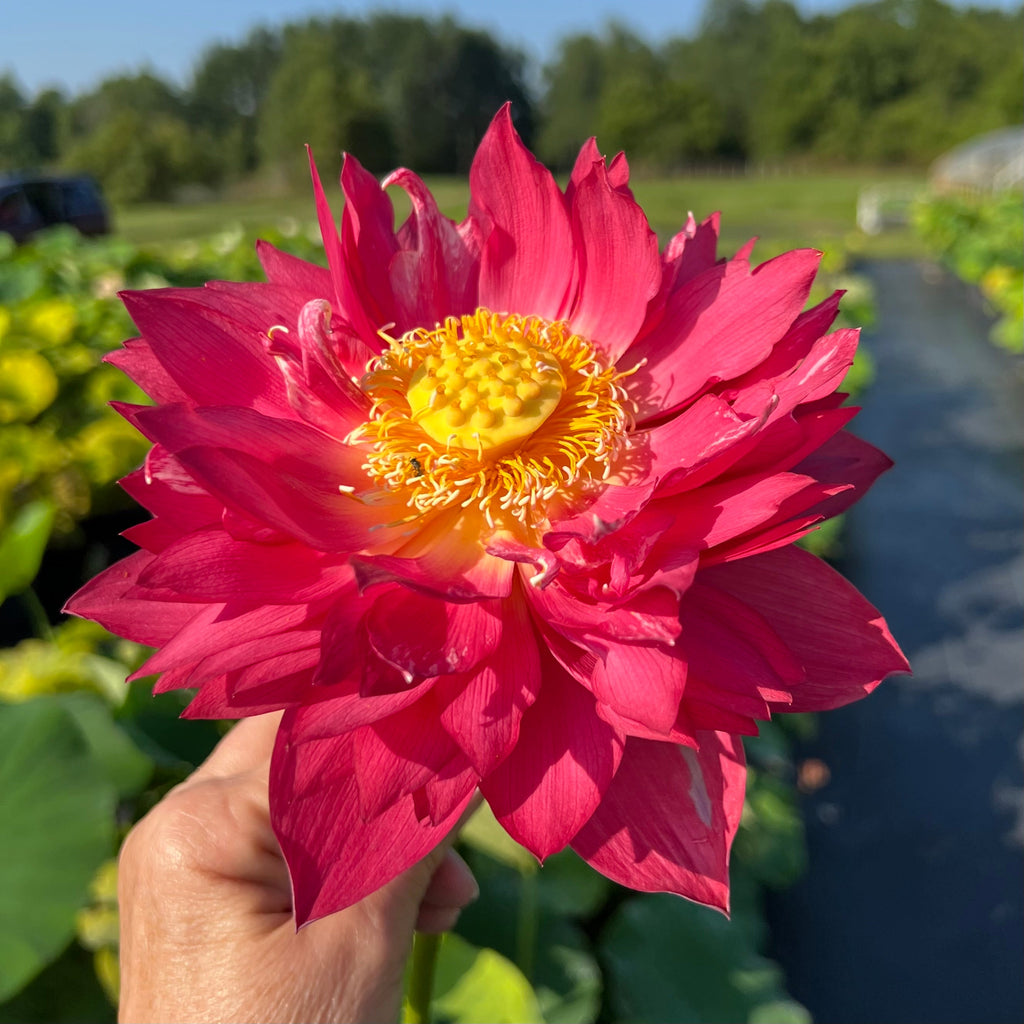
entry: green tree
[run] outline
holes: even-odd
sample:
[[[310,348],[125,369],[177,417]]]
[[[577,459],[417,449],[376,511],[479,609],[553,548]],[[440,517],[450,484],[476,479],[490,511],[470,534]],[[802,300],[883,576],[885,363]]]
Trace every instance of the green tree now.
[[[71,170],[90,170],[99,180],[113,200],[123,202],[169,199],[179,187],[188,184],[214,184],[218,174],[211,144],[189,128],[185,101],[177,90],[149,71],[133,75],[119,76],[103,81],[96,90],[75,99],[68,107],[61,144],[61,164]]]
[[[63,158],[67,167],[90,172],[101,182],[109,198],[116,202],[128,203],[149,200],[168,200],[182,183],[195,179],[194,148],[188,127],[182,119],[164,115],[147,118],[138,111],[129,109],[115,113],[106,123],[71,147]]]
[[[720,109],[714,97],[700,85],[683,79],[675,79],[664,72],[644,78],[629,78],[614,82],[603,98],[600,114],[598,138],[604,152],[625,151],[634,165],[646,165],[657,171],[671,171],[712,157],[719,150],[722,139]]]
[[[26,167],[33,163],[35,155],[25,135],[26,100],[20,89],[11,75],[2,75],[0,79],[0,169],[11,170]]]
[[[115,116],[126,111],[131,111],[143,117],[184,117],[184,102],[178,91],[150,71],[144,71],[131,75],[119,75],[106,79],[94,90],[78,97],[70,104],[67,129],[73,142],[100,129]]]
[[[687,75],[710,92],[719,107],[721,120],[720,156],[737,159],[749,156],[753,105],[762,86],[765,65],[771,49],[770,21],[765,8],[745,0],[707,0],[698,38],[668,50],[674,66],[687,68]]]
[[[216,141],[214,145],[221,176],[227,180],[236,179],[255,170],[259,162],[257,136],[259,117],[271,80],[280,60],[281,46],[280,35],[265,28],[257,28],[238,46],[219,44],[209,48],[200,56],[186,93],[187,118],[193,129]]]
[[[524,83],[524,58],[520,53],[502,46],[486,32],[467,29],[448,17],[433,21],[414,16],[380,14],[370,17],[366,26],[364,58],[393,129],[398,161],[422,172],[466,172],[478,143],[498,108],[506,101],[511,101],[517,128],[528,142],[533,139],[534,108]]]
[[[544,68],[545,91],[541,106],[542,118],[538,138],[538,156],[548,164],[563,168],[571,166],[580,146],[586,138],[596,133],[606,76],[604,43],[592,35],[578,34],[566,38],[560,43],[556,58]]]
[[[362,25],[348,19],[312,20],[285,30],[281,57],[268,86],[259,117],[258,140],[262,161],[292,181],[304,181],[308,174],[303,146],[308,143],[324,166],[335,170],[343,150],[359,144],[361,160],[375,170],[385,169],[393,155],[389,125],[372,89],[370,73],[359,61],[362,44]]]
[[[35,155],[35,160],[44,165],[52,163],[58,159],[62,123],[66,115],[67,102],[64,94],[55,89],[48,89],[41,92],[30,102],[25,110],[23,127],[25,139]]]
[[[717,152],[722,143],[722,112],[713,92],[690,74],[687,61],[677,59],[678,43],[656,50],[622,25],[610,24],[600,38],[578,35],[564,41],[557,59],[545,71],[548,88],[544,104],[545,119],[538,143],[541,157],[557,166],[570,167],[583,140],[594,134],[604,152],[627,151],[632,162],[656,170],[674,169]]]

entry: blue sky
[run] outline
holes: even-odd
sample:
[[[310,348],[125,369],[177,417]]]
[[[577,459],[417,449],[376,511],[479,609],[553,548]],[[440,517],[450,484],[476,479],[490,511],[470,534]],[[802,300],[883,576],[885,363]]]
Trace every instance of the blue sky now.
[[[704,0],[592,0],[570,4],[562,0],[394,0],[385,4],[362,0],[336,5],[317,0],[174,0],[151,4],[140,0],[9,0],[0,22],[0,72],[9,71],[30,95],[50,84],[78,93],[114,73],[147,67],[182,85],[203,48],[213,42],[238,43],[255,24],[275,25],[317,14],[342,13],[357,16],[377,7],[436,15],[451,13],[467,24],[486,28],[502,39],[541,59],[549,55],[560,37],[572,31],[598,31],[609,19],[620,19],[650,41],[692,33],[698,24]],[[796,0],[803,12],[836,10],[846,5],[843,0]],[[979,5],[1015,8],[1020,0],[980,0]]]

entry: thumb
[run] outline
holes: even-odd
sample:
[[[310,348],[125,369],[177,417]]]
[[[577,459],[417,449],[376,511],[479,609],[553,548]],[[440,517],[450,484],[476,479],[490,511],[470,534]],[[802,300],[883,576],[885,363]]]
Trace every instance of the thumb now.
[[[287,947],[296,965],[294,973],[307,995],[317,1006],[329,1007],[330,1016],[295,1016],[290,1019],[389,1021],[397,1020],[407,959],[411,950],[414,928],[435,932],[452,928],[460,910],[478,894],[477,885],[464,861],[451,849],[458,833],[458,826],[426,857],[356,904],[309,923],[294,934],[289,924],[278,929],[278,940]],[[344,965],[343,983],[339,988],[338,965]]]
[[[453,848],[445,848],[439,863],[430,876],[419,902],[415,928],[421,932],[438,933],[450,930],[454,927],[463,908],[479,897],[479,887],[468,865]]]
[[[453,848],[459,829],[481,802],[478,796],[470,805],[457,826],[431,853],[369,897],[368,901],[379,899],[383,911],[406,924],[409,930],[415,929],[424,932],[437,933],[449,930],[454,926],[462,909],[478,897],[479,887],[467,864]]]

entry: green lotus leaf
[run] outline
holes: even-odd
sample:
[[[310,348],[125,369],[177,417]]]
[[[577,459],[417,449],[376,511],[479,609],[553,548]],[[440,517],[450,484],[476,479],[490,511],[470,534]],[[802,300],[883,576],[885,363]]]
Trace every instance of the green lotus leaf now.
[[[89,884],[98,866],[111,855],[114,844],[115,790],[102,766],[97,762],[71,713],[55,701],[45,698],[19,704],[0,704],[0,815],[0,994],[0,1002],[14,994],[37,973],[59,955],[74,933],[76,912],[87,899]]]
[[[796,1024],[801,1007],[788,998],[779,966],[761,955],[751,942],[751,930],[738,921],[738,909],[732,922],[715,911],[666,893],[629,898],[613,915],[601,936],[600,950],[607,969],[615,1019],[663,1024],[741,1024],[768,1020],[766,1008],[786,1005],[788,1016],[778,1018]]]
[[[49,539],[55,515],[55,507],[47,501],[39,500],[30,503],[20,510],[0,536],[0,564],[2,571],[0,578],[0,603],[9,595],[19,593],[30,586],[38,572],[46,545]]]
[[[449,935],[444,938],[437,965],[434,998],[432,1002],[435,1019],[460,1024],[487,1021],[496,1024],[533,1024],[543,1019],[536,997],[528,981],[512,962],[491,949],[474,947],[456,935]]]

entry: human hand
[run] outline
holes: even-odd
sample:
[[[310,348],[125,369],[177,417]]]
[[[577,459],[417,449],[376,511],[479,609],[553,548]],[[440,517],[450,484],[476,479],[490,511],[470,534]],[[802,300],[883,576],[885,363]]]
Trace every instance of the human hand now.
[[[279,715],[264,715],[235,725],[202,766],[137,824],[122,847],[119,875],[121,927],[121,1020],[136,1022],[396,1021],[400,1009],[403,974],[414,928],[431,933],[448,930],[479,891],[470,871],[447,841],[416,865],[352,907],[295,931],[288,873],[270,824],[267,798],[269,763]]]

